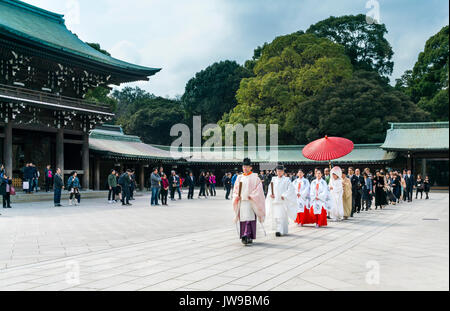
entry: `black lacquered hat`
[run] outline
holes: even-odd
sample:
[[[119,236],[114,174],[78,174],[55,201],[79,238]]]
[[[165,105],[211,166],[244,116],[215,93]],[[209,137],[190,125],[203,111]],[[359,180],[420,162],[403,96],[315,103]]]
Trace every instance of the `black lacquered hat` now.
[[[252,164],[250,159],[249,158],[245,158],[243,161],[243,166],[251,166]]]

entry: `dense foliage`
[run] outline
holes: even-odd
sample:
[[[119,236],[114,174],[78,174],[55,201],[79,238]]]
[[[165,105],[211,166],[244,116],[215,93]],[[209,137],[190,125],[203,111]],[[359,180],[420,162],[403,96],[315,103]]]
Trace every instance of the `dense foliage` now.
[[[411,97],[412,100],[425,110],[430,112],[433,120],[438,121],[448,121],[449,111],[449,96],[448,92],[449,80],[449,26],[444,26],[438,33],[427,40],[424,51],[419,54],[418,59],[412,70],[408,70],[397,82],[396,87],[402,90]]]
[[[217,123],[221,118],[224,113],[229,111],[235,107],[237,103],[235,95],[242,79],[250,76],[251,74],[248,70],[238,64],[234,61],[227,61],[229,60],[216,63],[199,72],[191,79],[187,83],[184,94],[181,99],[185,110],[187,120],[192,120],[192,116],[201,115],[204,123]]]
[[[370,70],[374,70],[383,76],[392,74],[394,64],[392,61],[393,51],[391,46],[385,37],[387,30],[385,25],[374,22],[370,24],[366,20],[366,15],[360,14],[358,15],[349,15],[338,17],[330,17],[311,26],[306,32],[314,34],[318,36],[327,38],[334,42],[344,46],[346,54],[348,55],[355,69]]]
[[[120,91],[116,91],[112,94],[118,102],[116,115],[117,119],[117,123],[122,125],[125,133],[140,136],[144,142],[154,144],[170,145],[172,139],[169,134],[171,126],[178,123],[184,122],[184,114],[179,101],[155,96],[139,88],[131,88],[127,87]]]
[[[254,68],[255,77],[243,79],[236,96],[239,103],[231,112],[224,115],[221,124],[230,123],[234,124],[239,123],[245,124],[250,123],[279,124],[279,136],[282,142],[289,142],[292,136],[289,130],[290,126],[287,117],[299,103],[318,93],[324,88],[334,86],[352,75],[352,66],[342,47],[325,38],[319,38],[314,35],[293,33],[295,34],[278,37],[270,44],[264,46],[261,57],[257,61]]]
[[[288,122],[292,127],[292,138],[295,142],[303,144],[325,136],[342,136],[359,143],[378,143],[384,141],[389,122],[428,121],[428,115],[414,104],[407,95],[394,89],[389,85],[374,72],[356,71],[351,78],[335,87],[330,87],[296,106],[295,110],[289,116]]]

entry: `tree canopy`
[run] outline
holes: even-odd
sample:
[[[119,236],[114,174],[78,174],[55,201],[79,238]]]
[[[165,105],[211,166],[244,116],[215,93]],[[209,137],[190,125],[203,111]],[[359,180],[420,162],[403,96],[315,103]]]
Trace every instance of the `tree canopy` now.
[[[170,128],[175,124],[184,122],[184,114],[179,101],[155,96],[137,87],[135,88],[126,87],[121,91],[116,90],[113,94],[114,98],[118,101],[116,117],[118,118],[117,123],[122,125],[125,132],[134,135],[141,137],[144,142],[155,144],[170,145],[172,141],[169,135]]]
[[[321,92],[298,105],[289,117],[288,122],[291,126],[291,131],[296,134],[292,137],[298,144],[303,144],[325,136],[342,136],[359,143],[378,143],[384,141],[389,122],[429,121],[429,115],[412,102],[406,94],[394,89],[374,72],[356,71],[351,78],[335,87],[328,87]]]
[[[325,38],[320,38],[311,34],[294,33],[294,34],[278,37],[271,43],[264,46],[261,56],[256,62],[254,68],[254,77],[246,78],[242,80],[236,96],[239,104],[230,112],[225,114],[220,124],[222,125],[228,123],[234,124],[243,123],[279,124],[279,136],[281,141],[288,142],[292,135],[289,131],[289,125],[286,118],[299,103],[318,93],[324,88],[335,86],[352,75],[352,66],[342,47]]]
[[[425,45],[424,51],[419,54],[418,59],[412,70],[408,70],[397,82],[396,87],[403,90],[407,94],[411,96],[412,100],[425,110],[430,112],[433,120],[438,121],[448,120],[449,109],[448,100],[448,89],[449,83],[448,79],[449,71],[449,26],[447,25],[440,30],[437,34],[428,39]]]
[[[366,20],[366,15],[360,14],[358,15],[349,15],[337,17],[332,16],[315,24],[310,26],[306,33],[312,33],[320,37],[324,37],[344,46],[345,52],[349,57],[355,69],[374,70],[384,77],[392,74],[394,64],[392,60],[393,52],[392,47],[385,37],[387,30],[385,25],[376,22],[369,24]]]
[[[209,123],[217,123],[221,118],[224,113],[229,111],[235,107],[237,103],[235,95],[242,79],[250,76],[252,73],[234,61],[225,60],[211,65],[196,74],[193,78],[189,80],[185,88],[185,92],[181,99],[186,115],[186,120],[191,120],[194,115],[201,115],[204,122]]]

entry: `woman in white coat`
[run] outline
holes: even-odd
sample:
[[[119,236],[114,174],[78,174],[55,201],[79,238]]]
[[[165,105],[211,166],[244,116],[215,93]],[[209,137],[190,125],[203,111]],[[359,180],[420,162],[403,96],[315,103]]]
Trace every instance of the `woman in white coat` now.
[[[332,200],[331,199],[332,204],[330,212],[330,216],[332,220],[337,221],[342,220],[344,216],[343,199],[343,186],[342,171],[340,167],[336,166],[331,171],[332,178],[330,180],[329,187]]]

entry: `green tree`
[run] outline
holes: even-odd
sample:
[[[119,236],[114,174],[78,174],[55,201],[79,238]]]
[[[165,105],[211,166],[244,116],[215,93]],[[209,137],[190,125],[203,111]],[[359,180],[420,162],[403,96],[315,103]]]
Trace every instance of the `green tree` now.
[[[172,143],[172,139],[170,135],[170,130],[173,125],[184,121],[184,114],[181,108],[181,102],[160,97],[155,97],[143,108],[140,109],[128,118],[122,118],[121,123],[126,132],[141,137],[144,142],[154,144],[169,145]]]
[[[222,118],[222,115],[235,107],[237,103],[235,95],[242,79],[250,76],[251,74],[248,70],[238,64],[234,61],[227,60],[216,63],[197,73],[194,78],[189,80],[185,88],[185,93],[181,98],[185,111],[187,120],[192,120],[193,115],[202,115],[202,121],[206,123],[215,123]]]
[[[366,16],[362,14],[357,15],[349,15],[337,17],[332,16],[309,27],[306,33],[312,33],[320,37],[324,37],[344,46],[345,52],[349,57],[355,69],[372,70],[377,71],[380,75],[385,76],[392,74],[393,68],[393,64],[392,60],[393,52],[392,47],[385,37],[387,30],[384,24],[374,23],[370,24],[366,22]]]
[[[279,124],[279,137],[281,141],[292,144],[295,133],[292,132],[286,118],[298,104],[319,93],[325,87],[335,86],[352,75],[352,66],[342,47],[325,38],[319,38],[312,34],[293,33],[295,34],[278,37],[271,43],[264,46],[260,57],[256,62],[254,68],[254,77],[242,79],[237,95],[238,105],[230,112],[225,114],[220,123],[222,126],[227,123],[235,124],[239,123],[246,124],[250,123],[273,124]]]
[[[410,70],[406,71],[402,78],[397,81],[397,87],[401,89],[407,94],[411,96],[412,100],[425,110],[430,112],[433,120],[438,121],[447,121],[449,112],[448,100],[449,72],[449,26],[447,25],[440,30],[437,34],[428,39],[425,45],[424,51],[420,53],[412,71]]]
[[[98,43],[92,43],[86,42],[86,44],[87,44],[98,51],[106,55],[111,56],[111,54],[107,51],[101,48],[100,44]]]
[[[289,122],[292,132],[296,133],[295,138],[297,144],[304,144],[327,135],[345,137],[357,143],[378,143],[384,141],[389,122],[429,121],[429,115],[412,102],[408,96],[390,86],[375,72],[356,71],[352,78],[334,87],[328,87],[317,95],[301,103],[289,116]]]
[[[101,87],[96,87],[98,88],[90,89],[86,94],[85,99],[90,101],[93,102],[110,105],[109,106],[112,112],[115,112],[117,108],[117,100],[110,95],[111,92],[109,88]]]
[[[170,130],[173,125],[179,123],[184,122],[184,115],[181,102],[178,100],[169,99],[155,96],[137,87],[133,88],[127,87],[121,90],[114,90],[113,95],[118,102],[116,115],[117,119],[116,123],[122,125],[126,133],[139,136],[143,141],[147,143],[168,145],[171,143]]]

